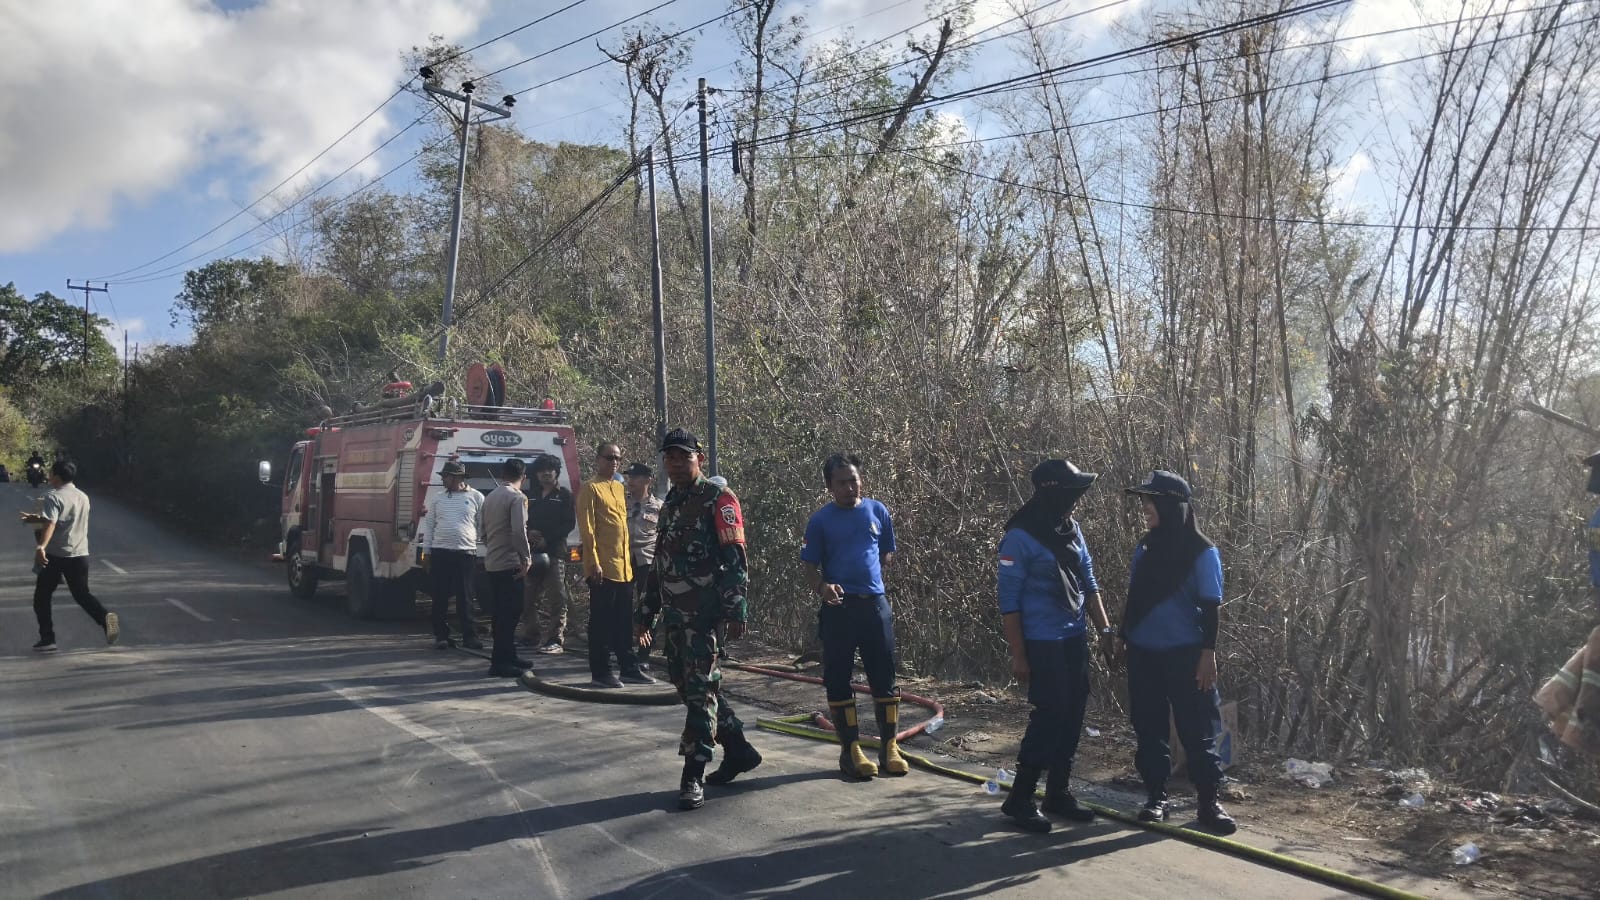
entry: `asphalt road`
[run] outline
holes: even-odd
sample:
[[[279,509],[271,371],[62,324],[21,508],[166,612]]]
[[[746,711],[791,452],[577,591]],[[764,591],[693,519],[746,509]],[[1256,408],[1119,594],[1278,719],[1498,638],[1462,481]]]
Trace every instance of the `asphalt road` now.
[[[507,681],[484,678],[486,663],[461,653],[433,651],[424,623],[355,623],[339,610],[336,585],[312,602],[292,600],[275,569],[210,553],[107,499],[94,500],[92,588],[123,620],[122,642],[113,649],[61,588],[55,603],[60,653],[34,654],[28,528],[0,531],[0,896],[84,898],[385,897],[656,897],[793,896],[935,897],[1016,896],[1299,898],[1341,896],[1329,887],[1109,822],[1032,837],[1006,827],[994,800],[965,785],[915,772],[903,779],[845,785],[833,775],[835,748],[752,730],[767,763],[729,788],[710,788],[704,810],[675,811],[679,712],[672,708],[593,706],[531,695]],[[29,509],[28,488],[0,484],[0,502]],[[578,676],[582,661],[567,655],[549,666]]]

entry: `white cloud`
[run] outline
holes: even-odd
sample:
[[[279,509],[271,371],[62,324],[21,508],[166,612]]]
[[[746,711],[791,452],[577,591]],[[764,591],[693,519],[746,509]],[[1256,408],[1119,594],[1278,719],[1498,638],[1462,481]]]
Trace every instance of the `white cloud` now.
[[[404,77],[398,53],[436,33],[455,39],[472,32],[485,12],[488,0],[344,0],[334,3],[268,0],[243,11],[225,12],[205,0],[57,0],[0,0],[0,22],[5,22],[7,62],[0,70],[0,219],[0,252],[24,251],[76,226],[105,227],[118,207],[151,199],[204,168],[240,169],[246,180],[228,190],[233,199],[246,203],[301,165],[389,95]],[[301,177],[329,176],[358,159],[404,122],[407,106],[378,115]],[[370,161],[363,174],[376,174],[376,163]]]

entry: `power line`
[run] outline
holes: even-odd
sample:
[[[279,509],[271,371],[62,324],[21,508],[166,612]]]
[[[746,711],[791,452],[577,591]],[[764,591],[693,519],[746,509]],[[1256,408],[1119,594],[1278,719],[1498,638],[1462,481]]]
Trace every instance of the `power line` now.
[[[696,24],[646,43],[641,47],[649,47],[659,45],[728,18],[750,7],[737,7],[717,16],[712,17]],[[511,96],[520,96],[538,89],[549,86],[601,67],[614,60],[607,58],[585,67],[545,81],[515,92]],[[614,25],[593,34],[601,33],[618,26]],[[668,0],[669,3],[677,0]]]
[[[530,56],[487,73],[483,78],[491,78],[510,70],[545,57],[593,38],[650,14],[675,3],[680,0],[665,0],[655,6],[560,45]]]

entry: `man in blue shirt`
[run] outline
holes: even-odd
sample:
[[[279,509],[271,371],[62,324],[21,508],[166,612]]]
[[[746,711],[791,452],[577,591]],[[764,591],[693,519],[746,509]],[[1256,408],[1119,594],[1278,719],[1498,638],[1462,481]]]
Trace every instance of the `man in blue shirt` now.
[[[1597,610],[1600,610],[1600,508],[1588,520],[1585,536],[1588,550],[1589,570],[1591,581],[1590,598]],[[1585,458],[1584,463],[1590,470],[1586,488],[1590,494],[1600,494],[1600,451]]]
[[[863,497],[859,458],[835,454],[824,463],[823,475],[833,502],[816,511],[807,524],[800,558],[811,566],[807,576],[812,591],[820,596],[819,633],[823,646],[823,678],[832,718],[841,744],[840,769],[851,779],[866,779],[878,774],[902,776],[910,769],[897,747],[899,689],[895,682],[893,618],[885,594],[881,568],[891,562],[896,548],[892,522],[888,510],[878,501]],[[860,748],[857,709],[850,681],[858,648],[874,698],[880,741],[879,764],[871,763]]]

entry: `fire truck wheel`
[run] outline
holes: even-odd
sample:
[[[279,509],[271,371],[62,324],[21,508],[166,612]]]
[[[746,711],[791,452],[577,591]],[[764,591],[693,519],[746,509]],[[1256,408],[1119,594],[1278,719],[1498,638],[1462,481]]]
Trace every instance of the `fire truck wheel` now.
[[[300,558],[300,537],[296,536],[287,541],[285,557],[288,583],[293,596],[303,599],[309,599],[316,593],[319,577],[315,567],[306,565]]]
[[[357,619],[372,619],[377,611],[378,600],[374,576],[368,551],[364,547],[352,551],[347,560],[346,582],[347,590],[347,607],[350,614]]]

